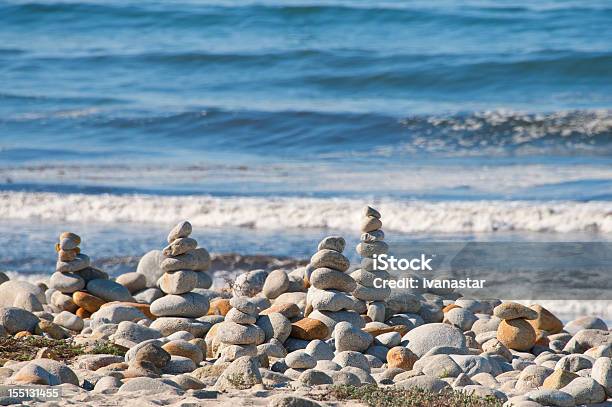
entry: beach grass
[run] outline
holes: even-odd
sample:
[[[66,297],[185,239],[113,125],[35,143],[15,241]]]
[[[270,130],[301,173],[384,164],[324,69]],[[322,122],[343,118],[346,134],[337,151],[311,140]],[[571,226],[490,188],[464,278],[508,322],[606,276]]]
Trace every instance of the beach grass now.
[[[86,347],[82,345],[75,344],[68,340],[47,338],[33,335],[20,338],[15,338],[11,336],[5,337],[0,337],[0,361],[5,361],[9,360],[18,361],[27,361],[35,359],[39,351],[46,348],[44,357],[61,361],[69,361],[81,355],[88,354],[109,354],[121,356],[125,356],[125,349],[119,346],[106,341],[99,341],[92,345]]]
[[[373,384],[364,386],[341,385],[333,386],[331,391],[327,396],[331,399],[343,401],[351,400],[355,400],[365,404],[371,407],[501,407],[503,403],[498,399],[491,397],[484,398],[455,391],[448,391],[440,393],[435,393],[419,389],[413,389],[407,390],[394,387],[379,387],[376,385]]]

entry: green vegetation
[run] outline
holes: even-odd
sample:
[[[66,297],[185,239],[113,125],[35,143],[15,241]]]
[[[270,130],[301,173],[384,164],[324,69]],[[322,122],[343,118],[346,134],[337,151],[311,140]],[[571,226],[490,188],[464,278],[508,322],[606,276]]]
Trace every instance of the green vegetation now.
[[[249,377],[242,374],[232,374],[227,377],[227,381],[235,388],[238,389],[243,390],[251,388],[256,383]]]
[[[45,338],[41,336],[33,335],[20,338],[16,338],[12,336],[0,337],[0,360],[2,365],[6,360],[25,361],[35,359],[38,353],[41,349],[45,349],[43,357],[63,361],[69,361],[80,355],[87,354],[109,354],[121,356],[125,356],[126,348],[104,341],[99,341],[91,346],[86,347],[72,343],[70,340]]]
[[[356,400],[372,407],[501,407],[503,403],[499,400],[495,398],[483,398],[458,392],[450,391],[438,394],[419,389],[404,390],[392,387],[379,387],[375,385],[370,385],[359,387],[348,385],[338,385],[333,387],[329,395],[330,399],[343,400]]]
[[[107,354],[120,356],[124,356],[127,350],[126,348],[107,341],[98,341],[92,346],[87,347],[85,353],[90,354]]]
[[[47,348],[45,352],[45,357],[60,360],[70,360],[84,353],[83,347],[71,343],[65,340],[58,340],[33,335],[20,338],[15,338],[11,336],[4,337],[0,337],[0,359],[4,361],[8,360],[25,361],[34,359],[41,348]]]

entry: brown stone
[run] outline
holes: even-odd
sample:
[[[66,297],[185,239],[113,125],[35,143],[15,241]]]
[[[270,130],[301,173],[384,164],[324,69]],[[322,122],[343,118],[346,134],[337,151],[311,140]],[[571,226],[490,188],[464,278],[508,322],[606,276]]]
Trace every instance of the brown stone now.
[[[536,341],[536,332],[526,319],[513,319],[511,320],[502,320],[497,331],[497,339],[510,349],[521,351],[528,351],[533,347]]]
[[[13,378],[14,381],[18,383],[27,384],[49,385],[48,381],[41,377],[34,374],[19,371]]]
[[[519,303],[513,302],[503,302],[503,303],[495,307],[493,311],[493,315],[503,320],[522,319],[526,319],[531,320],[536,319],[537,315],[535,311],[528,307]]]
[[[101,367],[100,368],[95,371],[101,373],[104,372],[117,372],[126,370],[129,366],[130,365],[126,362],[115,362],[117,363],[112,363],[108,365]]]
[[[461,307],[455,304],[450,304],[446,306],[442,309],[443,314],[444,313],[447,313],[449,311],[456,308],[461,308]]]
[[[52,294],[51,299],[51,303],[56,306],[62,310],[63,310],[75,313],[79,306],[75,304],[71,296],[62,293],[57,291]]]
[[[68,262],[74,260],[79,252],[75,249],[71,250],[61,250],[61,248],[58,252],[58,257],[60,261]]]
[[[380,219],[376,218],[377,217],[368,216],[363,219],[360,228],[362,232],[372,232],[372,231],[380,229],[382,227],[382,223]]]
[[[313,312],[313,308],[311,304],[309,303],[307,303],[304,312],[304,316],[307,317]]]
[[[377,336],[386,333],[393,332],[397,332],[401,334],[402,336],[408,333],[409,329],[410,328],[404,325],[394,325],[396,326],[392,326],[383,328],[369,328],[367,327],[362,330],[369,333],[373,336]]]
[[[16,338],[21,338],[29,336],[32,336],[32,333],[28,331],[19,331],[21,332],[17,332],[14,336]]]
[[[101,306],[105,304],[104,300],[100,298],[86,292],[81,291],[77,291],[72,294],[72,299],[75,304],[80,307],[91,313],[93,313],[99,310]]]
[[[548,347],[550,342],[548,338],[548,334],[547,331],[545,331],[534,329],[536,333],[536,340],[535,344],[540,346],[547,347]]]
[[[546,378],[543,383],[542,387],[548,389],[554,389],[558,390],[564,387],[576,378],[580,377],[578,374],[568,371],[560,369],[555,369],[553,373]]]
[[[159,371],[153,363],[146,360],[136,360],[130,363],[129,367],[123,374],[125,378],[144,377],[157,378],[161,377]]]
[[[296,304],[286,303],[275,303],[270,307],[260,313],[260,315],[268,315],[272,313],[280,313],[287,318],[290,319],[294,318],[298,316],[300,312],[299,308]]]
[[[88,318],[91,316],[91,313],[83,308],[78,308],[75,313],[78,316],[83,319]]]
[[[206,359],[213,358],[218,348],[218,341],[214,341],[218,328],[222,325],[218,323],[218,324],[213,325],[207,333],[205,337],[206,347],[207,345],[206,354]]]
[[[538,315],[536,319],[528,321],[536,330],[543,330],[551,334],[555,334],[560,333],[563,329],[563,323],[554,315],[549,311],[543,307],[538,304],[534,304],[529,307],[533,310],[536,311]]]
[[[38,335],[46,334],[53,339],[66,339],[69,335],[63,328],[53,322],[47,320],[41,319],[38,323],[35,329],[35,333]]]
[[[326,325],[322,322],[318,320],[309,318],[304,318],[292,324],[291,336],[295,338],[306,340],[324,339],[328,337],[329,333],[329,330]]]
[[[230,301],[231,300],[223,298],[219,298],[210,302],[210,306],[208,311],[208,315],[220,315],[224,316],[228,313],[231,308]]]
[[[157,343],[152,342],[141,346],[136,353],[134,357],[134,361],[144,361],[152,363],[156,368],[162,368],[170,361],[171,357],[169,353],[161,346]]]
[[[418,356],[408,349],[401,346],[397,346],[390,349],[387,354],[387,363],[389,368],[400,368],[406,370],[412,370],[414,363],[418,360]]]
[[[138,303],[134,302],[120,301],[112,301],[114,302],[109,302],[102,305],[102,307],[113,305],[118,305],[136,308],[142,312],[146,317],[154,321],[157,317],[151,313],[149,304]]]
[[[78,244],[77,245],[81,243],[81,239],[80,236],[74,233],[70,232],[62,232],[59,237],[59,239],[60,241],[64,239],[70,239],[76,242]]]
[[[186,341],[170,341],[162,346],[163,349],[171,355],[181,356],[186,357],[193,360],[193,361],[197,366],[202,361],[205,354],[199,346]]]
[[[199,347],[202,351],[203,355],[207,356],[207,346],[206,342],[204,338],[196,338],[189,340],[189,342]]]

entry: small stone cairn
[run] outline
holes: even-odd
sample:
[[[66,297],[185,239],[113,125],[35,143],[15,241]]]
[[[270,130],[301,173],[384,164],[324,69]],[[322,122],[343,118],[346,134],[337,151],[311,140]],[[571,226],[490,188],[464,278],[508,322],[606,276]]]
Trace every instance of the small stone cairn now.
[[[170,232],[167,238],[168,245],[163,250],[164,258],[161,262],[160,267],[164,273],[160,278],[158,282],[159,287],[166,295],[154,301],[151,305],[151,313],[157,317],[172,317],[195,318],[201,317],[207,314],[209,307],[209,302],[206,297],[193,291],[198,285],[198,273],[206,273],[210,266],[210,254],[203,248],[199,248],[196,240],[189,237],[192,231],[192,225],[186,220],[176,225]]]
[[[256,324],[259,313],[256,303],[246,296],[239,296],[230,298],[231,309],[226,315],[224,320],[218,327],[213,348],[220,355],[220,359],[225,362],[231,362],[240,357],[245,356],[255,356],[257,353],[257,346],[265,342],[265,331]]]
[[[530,321],[537,319],[539,314],[534,310],[521,304],[513,302],[504,302],[494,308],[493,314],[501,320],[497,330],[497,339],[508,348],[517,351],[528,351],[536,344],[537,334]]]
[[[363,321],[359,314],[365,311],[365,303],[354,298],[350,294],[356,287],[355,280],[346,272],[350,266],[350,262],[342,253],[345,247],[345,239],[338,236],[325,237],[319,244],[317,253],[312,256],[309,267],[310,273],[307,277],[310,284],[307,295],[307,311],[313,310],[307,316],[313,319],[317,319],[327,325],[331,334],[336,323],[342,321],[347,321],[363,326]]]
[[[369,206],[364,211],[361,226],[362,235],[359,243],[356,248],[357,253],[362,257],[361,268],[351,274],[352,278],[356,281],[356,287],[351,294],[356,298],[368,302],[367,314],[373,321],[380,322],[384,322],[386,312],[385,301],[389,296],[392,291],[388,288],[378,288],[374,287],[374,280],[377,278],[384,280],[389,278],[389,274],[385,271],[380,271],[374,270],[374,256],[388,253],[388,245],[384,241],[384,233],[382,229],[381,214],[375,209]]]
[[[51,304],[58,310],[72,312],[82,318],[88,317],[107,301],[89,293],[85,288],[90,280],[108,280],[108,275],[104,272],[90,266],[90,258],[80,251],[81,237],[71,232],[63,232],[59,237],[59,242],[54,246],[59,257],[56,266],[56,270],[52,275],[49,282]]]

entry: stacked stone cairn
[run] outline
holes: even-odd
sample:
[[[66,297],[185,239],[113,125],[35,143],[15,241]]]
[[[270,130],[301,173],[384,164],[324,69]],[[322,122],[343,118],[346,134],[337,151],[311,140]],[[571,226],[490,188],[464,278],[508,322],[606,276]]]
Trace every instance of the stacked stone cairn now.
[[[387,317],[383,323],[366,316],[366,302],[381,301],[351,297],[368,284],[346,273],[350,263],[342,254],[346,242],[340,237],[323,238],[308,267],[288,273],[303,278],[305,292],[292,289],[279,271],[268,282],[260,271],[252,272],[235,291],[197,289],[189,275],[207,270],[210,259],[204,250],[180,240],[188,238],[192,228],[184,221],[171,232],[165,258],[152,263],[165,269],[150,280],[157,281],[166,295],[151,305],[132,302],[127,286],[136,292],[139,276],[118,277],[122,284],[109,280],[105,273],[90,266],[88,259],[79,252],[80,237],[69,233],[62,234],[58,248],[60,258],[48,290],[43,282],[37,285],[8,279],[0,273],[0,337],[8,341],[38,334],[83,345],[86,352],[101,341],[110,341],[126,349],[125,356],[106,354],[83,354],[69,364],[54,359],[52,346],[41,347],[32,361],[10,360],[12,352],[5,352],[0,385],[70,385],[62,396],[74,405],[86,397],[92,405],[118,405],[129,399],[128,405],[197,403],[197,399],[218,398],[218,403],[242,405],[323,405],[302,396],[309,393],[328,394],[327,385],[380,385],[379,391],[420,388],[433,393],[453,391],[498,399],[497,405],[534,406],[610,405],[612,401],[612,332],[604,320],[590,315],[563,324],[554,314],[537,304],[529,306],[495,299],[470,299],[454,291],[420,292],[394,290],[385,303]],[[73,314],[80,308],[93,314],[87,319]],[[219,301],[216,310],[208,307],[208,297]],[[365,232],[370,234],[381,227],[375,220],[367,219],[375,227]],[[371,209],[366,210],[367,218],[379,219]],[[172,249],[176,247],[190,246],[184,253]]]
[[[169,324],[181,326],[175,319],[183,319],[183,325],[190,325],[190,319],[206,316],[209,309],[209,301],[206,296],[192,291],[198,287],[199,274],[204,273],[209,269],[211,261],[209,253],[203,248],[198,247],[196,240],[189,237],[193,229],[189,222],[183,221],[176,225],[170,232],[167,238],[168,245],[163,250],[164,257],[160,264],[163,273],[158,282],[159,289],[166,295],[153,301],[150,308],[151,313],[157,318],[151,327],[159,327]]]
[[[385,321],[386,312],[385,301],[389,296],[391,292],[390,288],[384,287],[378,288],[374,287],[374,281],[378,278],[385,280],[389,278],[389,274],[385,271],[374,269],[374,257],[388,252],[388,246],[384,239],[385,235],[382,229],[381,214],[373,208],[369,206],[364,210],[361,226],[362,235],[359,243],[356,248],[357,253],[362,257],[361,268],[351,274],[352,278],[356,281],[356,287],[352,293],[353,297],[368,302],[367,314],[372,321],[381,322]]]
[[[56,317],[55,322],[68,329],[80,331],[83,327],[82,319],[88,318],[106,303],[114,301],[123,301],[130,302],[134,300],[129,291],[123,286],[109,279],[107,273],[90,266],[90,258],[80,251],[81,238],[76,234],[69,232],[64,232],[60,236],[55,248],[58,254],[58,260],[56,266],[56,271],[49,280],[49,288],[45,294],[49,301],[53,310],[61,312]],[[70,313],[76,314],[77,320],[73,318]]]
[[[318,251],[311,258],[307,273],[307,278],[310,285],[307,294],[307,302],[306,313],[309,318],[318,320],[324,323],[331,334],[337,322],[346,321],[360,328],[364,326],[364,322],[360,315],[366,311],[365,302],[356,299],[349,294],[356,288],[355,280],[347,273],[351,263],[342,253],[346,244],[344,238],[337,236],[331,236],[323,239],[318,246]]]
[[[256,325],[259,316],[259,312],[256,303],[246,296],[240,296],[230,298],[230,304],[232,308],[226,314],[223,322],[219,324],[212,346],[212,350],[217,354],[219,363],[224,362],[231,362],[240,357],[245,356],[257,356],[257,346],[265,342],[266,335],[263,329]]]
[[[536,344],[537,338],[536,330],[529,321],[538,319],[538,312],[521,304],[512,302],[505,302],[495,307],[493,315],[501,320],[498,326],[497,333],[497,339],[508,348],[517,351],[529,351]]]

